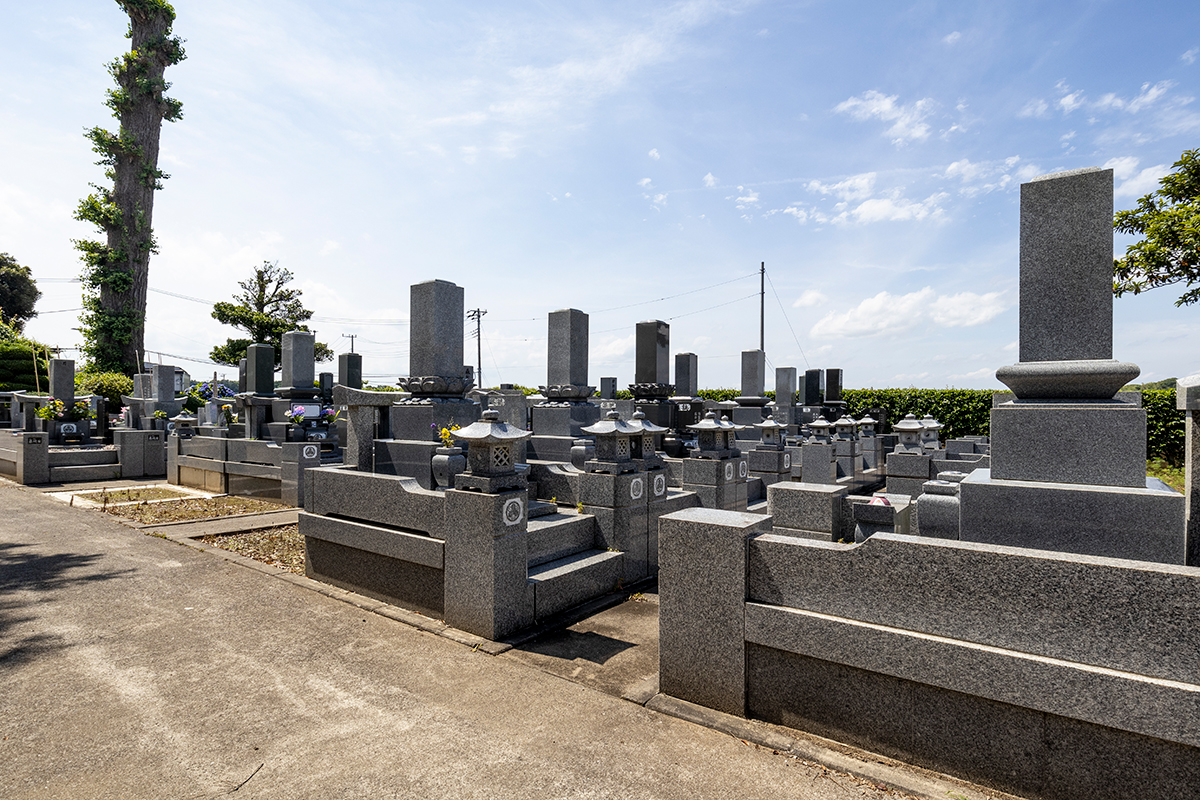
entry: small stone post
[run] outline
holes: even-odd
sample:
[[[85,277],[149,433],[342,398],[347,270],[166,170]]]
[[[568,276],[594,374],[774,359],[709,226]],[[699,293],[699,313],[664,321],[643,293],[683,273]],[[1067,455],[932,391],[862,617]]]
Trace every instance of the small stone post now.
[[[1185,434],[1185,474],[1186,566],[1200,566],[1200,484],[1196,470],[1200,465],[1196,459],[1200,459],[1200,420],[1195,413],[1200,407],[1200,373],[1181,380],[1177,383],[1177,408],[1186,411]]]

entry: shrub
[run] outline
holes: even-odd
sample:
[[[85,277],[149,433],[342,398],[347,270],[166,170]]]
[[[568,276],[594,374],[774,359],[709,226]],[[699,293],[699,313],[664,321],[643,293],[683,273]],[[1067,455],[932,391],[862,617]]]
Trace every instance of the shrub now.
[[[129,396],[133,393],[133,379],[120,372],[85,372],[76,372],[75,379],[76,392],[80,394],[92,394],[104,396],[109,409],[115,413],[122,405],[121,395]]]
[[[1175,466],[1183,465],[1185,458],[1185,430],[1186,412],[1176,408],[1176,391],[1172,389],[1151,389],[1142,392],[1143,407],[1147,413],[1147,459],[1159,458]]]
[[[859,418],[870,408],[883,408],[887,413],[886,433],[907,414],[912,413],[919,419],[928,413],[945,426],[941,435],[943,440],[969,436],[989,436],[993,392],[989,390],[907,388],[903,389],[843,389],[843,398],[852,417]]]

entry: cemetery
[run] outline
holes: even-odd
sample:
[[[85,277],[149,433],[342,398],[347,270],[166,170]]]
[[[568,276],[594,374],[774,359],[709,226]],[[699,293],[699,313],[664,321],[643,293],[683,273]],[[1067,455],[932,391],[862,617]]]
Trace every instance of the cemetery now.
[[[49,361],[49,393],[7,392],[0,399],[0,472],[25,485],[146,478],[211,494],[268,499],[298,510],[307,577],[422,615],[499,643],[593,600],[658,581],[660,693],[728,714],[778,723],[1025,796],[1121,798],[1153,786],[1155,796],[1182,796],[1200,780],[1200,647],[1191,621],[1200,607],[1200,516],[1194,514],[1200,380],[1180,382],[1177,406],[1187,413],[1187,493],[1146,475],[1147,419],[1140,393],[1122,391],[1140,368],[1113,358],[1111,266],[1113,171],[1095,169],[1045,175],[1021,186],[1020,361],[995,373],[1011,392],[994,394],[988,434],[950,437],[935,417],[868,407],[856,420],[844,398],[842,370],[776,367],[771,394],[764,349],[742,350],[739,395],[724,402],[701,397],[697,353],[672,353],[667,321],[637,322],[630,399],[619,399],[617,378],[589,375],[589,314],[573,307],[549,313],[546,383],[532,396],[511,385],[481,390],[463,356],[464,289],[443,279],[410,286],[409,371],[390,392],[364,388],[362,355],[342,354],[335,374],[316,372],[312,332],[284,333],[278,382],[272,345],[251,344],[240,364],[237,393],[211,398],[192,413],[168,364],[138,374],[117,418],[97,395],[76,396],[72,360]]]

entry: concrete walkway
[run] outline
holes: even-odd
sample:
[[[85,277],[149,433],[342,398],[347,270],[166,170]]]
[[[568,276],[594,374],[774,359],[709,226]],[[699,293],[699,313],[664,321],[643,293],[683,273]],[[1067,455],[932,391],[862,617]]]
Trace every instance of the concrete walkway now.
[[[644,706],[569,680],[548,667],[572,655],[559,643],[531,643],[498,658],[310,589],[306,579],[283,580],[214,554],[129,528],[99,512],[70,507],[32,490],[0,480],[0,798],[610,798],[829,798],[906,796],[886,786],[903,786],[922,797],[987,797],[970,787],[880,760],[855,761],[864,780],[788,755],[815,746],[746,721],[709,717],[659,696]],[[757,732],[753,740],[679,719],[692,713],[714,727]]]

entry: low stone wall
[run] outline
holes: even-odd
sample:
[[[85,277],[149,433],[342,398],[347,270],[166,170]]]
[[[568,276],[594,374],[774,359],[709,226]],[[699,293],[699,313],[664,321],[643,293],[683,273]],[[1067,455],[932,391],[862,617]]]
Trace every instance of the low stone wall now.
[[[772,534],[770,517],[694,509],[662,517],[660,533],[660,684],[663,692],[691,702],[808,731],[1028,797],[1191,797],[1200,778],[1200,629],[1193,624],[1200,607],[1200,569],[880,533],[857,546]]]
[[[172,432],[167,441],[167,482],[221,494],[276,499],[295,507],[304,506],[304,471],[320,465],[320,449],[317,443],[276,443],[263,440],[245,440],[200,436],[184,439]]]

